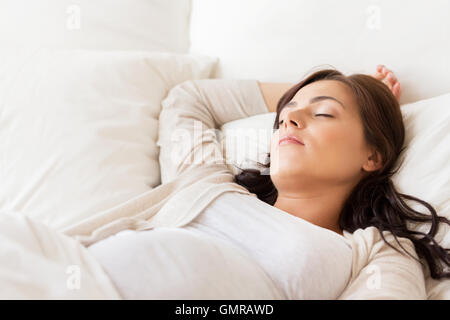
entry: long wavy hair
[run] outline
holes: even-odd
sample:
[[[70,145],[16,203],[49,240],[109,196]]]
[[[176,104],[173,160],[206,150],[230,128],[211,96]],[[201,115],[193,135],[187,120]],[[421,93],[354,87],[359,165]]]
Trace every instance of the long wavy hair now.
[[[352,191],[345,203],[339,217],[339,227],[351,233],[360,228],[375,226],[379,231],[383,240],[391,247],[403,254],[386,240],[383,235],[383,231],[390,231],[404,251],[412,257],[417,259],[401,246],[396,237],[403,237],[411,240],[419,257],[426,260],[431,277],[435,279],[450,278],[450,272],[445,269],[450,266],[450,249],[443,248],[434,239],[439,227],[439,223],[443,222],[450,225],[450,221],[444,217],[438,216],[434,208],[426,202],[410,195],[399,193],[394,186],[391,178],[399,169],[398,159],[404,150],[405,129],[399,103],[387,86],[380,81],[368,75],[358,74],[347,76],[336,70],[328,69],[315,72],[288,90],[280,99],[277,105],[276,118],[272,129],[278,129],[280,112],[302,87],[314,82],[322,80],[335,80],[344,83],[351,89],[359,107],[359,114],[364,130],[365,141],[370,145],[376,147],[382,158],[382,167],[362,178]],[[243,169],[239,174],[235,175],[235,182],[244,187],[252,193],[256,194],[259,199],[271,205],[275,204],[278,194],[269,174],[263,174],[259,169]],[[429,215],[414,210],[406,204],[405,199],[419,202],[429,210]],[[431,223],[428,233],[408,229],[408,223]],[[269,162],[264,164],[258,162],[265,172],[270,168],[270,153],[267,153]],[[418,261],[425,267],[422,261]]]

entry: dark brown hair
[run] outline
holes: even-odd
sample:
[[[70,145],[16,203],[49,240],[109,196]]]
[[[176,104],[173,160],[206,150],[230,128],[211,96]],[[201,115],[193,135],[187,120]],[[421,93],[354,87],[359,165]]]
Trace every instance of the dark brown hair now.
[[[288,90],[279,100],[273,129],[278,129],[280,112],[302,87],[314,82],[322,80],[335,80],[346,84],[352,91],[358,105],[366,142],[377,149],[382,158],[382,167],[362,178],[352,191],[345,203],[339,217],[339,225],[341,229],[352,233],[359,228],[376,227],[387,244],[399,252],[383,237],[383,231],[390,231],[398,243],[411,257],[415,258],[400,245],[396,237],[402,237],[410,239],[413,243],[419,258],[426,259],[431,277],[435,279],[450,278],[450,272],[444,269],[450,266],[450,249],[443,248],[434,239],[441,221],[450,225],[450,221],[444,217],[438,216],[434,208],[426,202],[415,197],[397,192],[391,178],[399,169],[398,159],[404,150],[405,130],[399,103],[387,86],[369,75],[357,74],[346,76],[336,70],[328,69],[315,72]],[[259,199],[273,205],[277,199],[278,193],[271,179],[269,174],[264,174],[258,169],[245,169],[235,176],[235,182],[247,188],[251,193],[255,193]],[[417,201],[427,208],[431,214],[424,214],[414,210],[406,204],[405,200]],[[428,233],[408,229],[407,223],[431,223]],[[263,164],[257,163],[266,169],[270,167],[270,163]]]

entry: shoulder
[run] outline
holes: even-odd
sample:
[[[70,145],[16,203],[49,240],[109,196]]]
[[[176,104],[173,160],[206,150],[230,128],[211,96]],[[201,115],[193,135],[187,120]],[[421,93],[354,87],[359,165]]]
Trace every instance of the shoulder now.
[[[391,265],[393,267],[400,265],[409,266],[410,270],[414,270],[421,273],[423,272],[414,244],[410,239],[402,237],[395,237],[390,231],[382,231],[383,238],[378,228],[374,227],[368,227],[363,229],[358,229],[352,233],[344,231],[344,236],[350,244],[352,248],[353,260],[353,271],[355,275],[367,266],[375,263]]]
[[[362,229],[358,229],[352,233],[344,231],[345,238],[351,243],[353,259],[352,268],[352,274],[349,286],[342,295],[341,299],[347,299],[353,297],[363,297],[369,299],[426,299],[426,293],[424,275],[422,266],[418,260],[418,256],[413,243],[410,239],[399,237],[395,238],[391,232],[387,231],[382,231],[383,237],[380,232],[376,227],[369,227]]]
[[[378,228],[371,226],[370,227],[357,229],[352,233],[344,231],[344,237],[354,246],[361,250],[369,252],[383,250],[389,248],[393,249],[388,245],[390,244],[396,248],[401,250],[401,246],[406,249],[414,249],[414,250],[409,252],[417,257],[413,243],[410,239],[402,237],[396,237],[389,231],[384,231],[381,233]]]

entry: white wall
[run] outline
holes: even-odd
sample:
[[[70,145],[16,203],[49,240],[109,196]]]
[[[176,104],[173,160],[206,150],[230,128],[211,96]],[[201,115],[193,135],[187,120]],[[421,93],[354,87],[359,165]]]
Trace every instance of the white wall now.
[[[328,63],[344,73],[372,73],[377,64],[387,64],[398,76],[404,88],[401,103],[409,102],[450,92],[450,0],[394,0],[347,0],[343,1],[323,0],[193,0],[190,31],[191,41],[190,51],[220,57],[220,63],[215,76],[229,78],[254,78],[264,81],[297,82],[313,67]]]
[[[131,50],[164,51],[183,53],[188,52],[189,40],[189,23],[191,0],[0,0],[0,47],[36,47],[74,49]]]

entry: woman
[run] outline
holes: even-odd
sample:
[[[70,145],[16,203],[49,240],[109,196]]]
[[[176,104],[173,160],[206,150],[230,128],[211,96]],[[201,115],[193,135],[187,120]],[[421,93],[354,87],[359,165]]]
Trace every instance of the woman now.
[[[382,65],[375,78],[363,75],[344,76],[335,70],[320,70],[289,89],[278,102],[270,153],[270,175],[261,175],[259,171],[245,170],[234,178],[237,185],[227,181],[230,171],[214,157],[218,148],[211,129],[222,123],[270,109],[270,102],[261,107],[261,94],[267,99],[267,92],[255,90],[256,81],[191,81],[174,88],[164,102],[160,118],[160,159],[163,188],[176,181],[188,181],[210,190],[194,199],[183,198],[187,203],[173,202],[157,213],[151,222],[102,240],[89,247],[125,296],[145,297],[147,292],[125,292],[133,280],[140,285],[142,278],[124,277],[122,270],[129,270],[132,275],[142,275],[147,269],[135,259],[153,250],[156,242],[172,231],[159,227],[176,226],[190,232],[185,239],[187,243],[193,234],[205,235],[222,243],[231,243],[259,266],[284,299],[385,298],[426,298],[422,270],[417,257],[425,258],[433,278],[449,277],[440,264],[449,266],[448,252],[433,242],[438,223],[447,220],[438,216],[431,206],[420,200],[431,212],[431,216],[419,214],[407,206],[402,198],[415,199],[396,192],[390,180],[399,155],[403,149],[404,131],[399,105],[396,99],[400,93],[399,83]],[[186,148],[186,142],[173,135],[178,128],[191,132],[196,120],[206,127],[200,137]],[[427,235],[408,230],[407,222],[431,222],[432,227]],[[380,271],[372,286],[366,273],[371,270]],[[186,161],[199,155],[213,163]],[[288,134],[300,143],[281,142]],[[110,225],[111,230],[125,229],[125,224]],[[128,257],[111,262],[111,257],[124,254]],[[232,192],[218,193],[215,189],[226,187]],[[172,248],[182,248],[182,243],[174,243]],[[152,228],[157,228],[149,232],[135,232]],[[208,171],[212,178],[202,185],[202,180],[208,180]],[[198,205],[199,200],[205,203],[203,207]],[[378,241],[377,232],[383,240]],[[224,275],[231,270],[222,270]]]
[[[359,228],[375,226],[381,231],[386,230],[399,237],[406,237],[412,241],[419,256],[427,261],[433,278],[450,278],[450,272],[443,271],[441,263],[450,267],[449,249],[442,248],[433,240],[440,222],[450,223],[446,218],[438,216],[430,204],[414,197],[397,193],[390,177],[399,169],[397,161],[404,148],[405,131],[399,104],[400,88],[395,76],[384,66],[378,66],[375,78],[382,79],[386,86],[367,75],[354,75],[346,77],[336,70],[323,70],[313,74],[287,91],[278,102],[270,155],[272,161],[263,167],[270,167],[270,175],[260,175],[256,170],[244,170],[235,180],[264,201],[278,208],[342,235],[344,230],[352,232]],[[431,222],[431,228],[428,234],[408,230],[408,222]],[[418,201],[429,209],[431,216],[422,214],[407,206],[403,199]],[[289,139],[281,144],[282,138],[291,137],[294,141]]]

